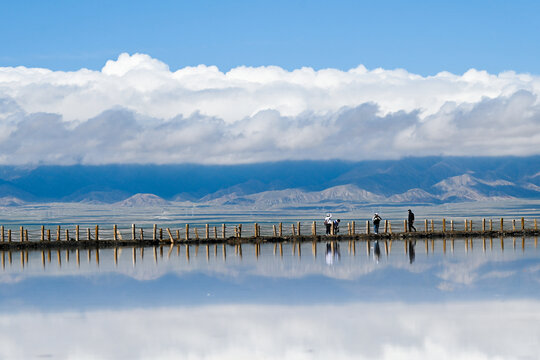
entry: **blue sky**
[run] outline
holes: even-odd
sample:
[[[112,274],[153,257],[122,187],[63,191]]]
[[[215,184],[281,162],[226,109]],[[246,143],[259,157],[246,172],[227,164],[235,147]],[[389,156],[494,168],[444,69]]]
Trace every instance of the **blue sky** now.
[[[0,56],[0,66],[14,66],[43,67],[55,70],[101,69],[107,60],[115,58],[122,52],[148,54],[166,63],[173,69],[200,64],[217,65],[223,72],[240,65],[277,65],[288,70],[308,66],[318,69],[330,67],[345,70],[364,64],[369,69],[380,67],[387,69],[402,68],[417,74],[428,75],[444,70],[460,74],[471,68],[482,69],[492,73],[508,70],[538,74],[540,70],[539,56],[540,26],[540,2],[534,1],[301,1],[70,1],[63,0],[52,1],[28,0],[24,1],[3,1],[0,16],[0,31],[3,40]]]

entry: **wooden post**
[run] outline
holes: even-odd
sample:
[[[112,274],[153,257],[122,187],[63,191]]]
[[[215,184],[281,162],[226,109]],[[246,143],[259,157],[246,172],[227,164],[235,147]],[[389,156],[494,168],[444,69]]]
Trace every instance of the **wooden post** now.
[[[238,229],[238,237],[241,238],[242,234],[241,236],[242,230],[242,224],[239,224]]]
[[[209,224],[206,224],[205,227],[205,237],[207,241],[209,238]]]
[[[504,229],[503,225],[504,221],[503,218],[500,218],[500,230],[501,232],[505,230]]]
[[[47,241],[49,241],[50,243],[51,239],[51,233],[50,229],[47,229]]]
[[[428,232],[428,221],[426,218],[424,222],[425,226],[425,232]]]
[[[355,233],[355,221],[352,221],[352,235],[355,235],[356,231]]]
[[[482,220],[482,231],[485,232],[486,230],[486,221],[484,217]]]
[[[135,241],[136,239],[136,228],[135,224],[132,224],[132,241]]]
[[[350,237],[351,233],[351,224],[349,223],[347,223],[347,227],[348,229],[347,228],[348,231],[347,233]]]
[[[391,235],[392,233],[391,220],[388,220],[388,231]]]
[[[91,239],[91,237],[90,228],[87,228],[87,240],[90,241]]]
[[[279,237],[282,237],[283,236],[282,229],[282,224],[280,221],[279,226]]]
[[[275,223],[273,226],[273,233],[274,237],[277,237],[277,231]]]
[[[61,228],[59,224],[57,227],[57,239],[55,240],[60,241],[60,230]]]
[[[468,221],[466,218],[464,221],[464,231],[468,231]]]
[[[225,239],[226,237],[226,226],[223,222],[222,227],[222,238]]]
[[[163,228],[159,228],[159,240],[162,241],[163,239]]]
[[[8,242],[10,243],[12,242],[11,229],[8,229]],[[10,253],[11,255],[11,252]]]
[[[512,221],[512,228],[514,232],[516,229],[516,222],[514,218]]]
[[[28,235],[28,231],[29,230],[25,229],[25,241],[28,242],[29,240]],[[28,258],[28,253],[26,253],[26,257]]]
[[[368,219],[366,222],[366,234],[370,234],[370,222]]]
[[[217,232],[217,228],[218,227],[214,226],[214,239],[217,239],[218,237]]]
[[[179,241],[180,241],[180,231],[178,228],[176,231],[176,240]],[[177,249],[179,252],[180,248],[180,247],[178,247]]]
[[[67,241],[71,240],[69,238],[69,231],[67,228],[65,231],[66,238],[66,242]]]
[[[98,241],[99,241],[99,225],[96,225],[95,228],[95,240]]]
[[[196,227],[194,228],[195,236],[196,240],[199,240],[198,229]],[[198,249],[198,247],[195,248]]]
[[[525,222],[524,217],[521,217],[521,230],[525,230]]]
[[[489,219],[489,230],[492,231],[493,231],[493,223],[492,219]]]
[[[315,236],[316,236],[317,232],[316,234],[316,221],[313,221],[312,226],[312,235]]]
[[[297,230],[298,236],[301,236],[301,223],[299,222],[297,222]]]
[[[384,233],[387,233],[388,231],[388,220],[384,220]]]
[[[294,236],[296,235],[295,228],[294,224],[291,224],[291,228],[292,234],[290,235]]]
[[[144,232],[142,226],[140,229],[140,241],[144,241]]]
[[[79,241],[80,237],[79,236],[79,225],[76,225],[76,230],[75,228],[76,233],[76,237],[75,240],[78,241]]]
[[[257,223],[254,223],[254,237],[257,237]]]
[[[403,232],[407,232],[408,228],[407,230],[407,220],[404,220],[404,224],[403,222],[404,227]],[[426,221],[426,232],[427,230],[427,219]]]
[[[188,241],[189,239],[189,224],[186,224],[185,229],[185,240]]]
[[[452,218],[450,225],[451,223],[451,232],[454,232],[454,223]]]
[[[153,224],[153,241],[156,241],[157,239],[157,224]]]
[[[473,231],[473,222],[471,219],[469,222],[469,231]]]
[[[442,220],[442,231],[443,233],[446,232],[446,221],[444,217]]]
[[[174,242],[174,239],[171,232],[169,228],[166,229],[170,239],[171,244],[175,243]]]
[[[118,240],[117,233],[117,226],[115,223],[113,226],[113,240],[116,241]]]
[[[41,241],[44,241],[45,239],[45,229],[43,225],[41,227]],[[2,234],[2,243],[4,240],[4,232],[3,225],[1,230]]]
[[[431,229],[432,234],[434,231],[434,222],[432,218],[430,221]]]
[[[537,230],[538,229],[537,224],[537,219],[534,219],[534,229]]]

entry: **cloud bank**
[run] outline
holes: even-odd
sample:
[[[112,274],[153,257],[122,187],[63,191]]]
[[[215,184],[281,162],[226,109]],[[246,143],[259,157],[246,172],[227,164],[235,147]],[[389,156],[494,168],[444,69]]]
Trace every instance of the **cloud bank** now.
[[[540,133],[540,76],[507,72],[496,75],[472,69],[461,75],[442,72],[434,76],[423,77],[403,70],[367,69],[362,65],[348,71],[304,68],[288,71],[276,66],[258,67],[238,67],[224,73],[214,66],[187,67],[172,72],[165,63],[144,54],[121,54],[118,59],[108,61],[100,72],[84,69],[73,72],[52,71],[47,69],[12,67],[0,68],[0,164],[35,164],[184,163],[231,164],[286,160],[323,159],[393,159],[405,156],[445,155],[462,156],[532,155],[539,153]]]
[[[0,313],[0,324],[4,330],[1,342],[0,355],[2,359],[52,358],[65,359],[308,359],[532,359],[537,357],[540,347],[537,340],[540,333],[538,300],[480,302],[409,304],[390,302],[344,304],[339,306],[328,305],[276,306],[253,304],[84,311]]]

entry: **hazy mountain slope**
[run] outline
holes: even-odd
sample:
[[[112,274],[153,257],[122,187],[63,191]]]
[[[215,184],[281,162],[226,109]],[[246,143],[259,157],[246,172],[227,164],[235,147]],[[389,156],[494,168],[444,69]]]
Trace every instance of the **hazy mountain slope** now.
[[[525,157],[468,158],[429,157],[394,160],[353,162],[335,161],[293,161],[258,164],[224,166],[220,165],[212,166],[190,164],[176,165],[41,166],[33,168],[0,167],[0,196],[14,196],[25,201],[86,201],[117,202],[139,193],[153,194],[167,200],[178,198],[204,202],[229,196],[227,201],[257,201],[247,195],[298,188],[307,194],[334,188],[333,193],[341,186],[351,186],[374,195],[373,202],[384,198],[390,201],[437,200],[453,201],[494,197],[540,198],[540,156]],[[328,198],[340,198],[336,193]],[[459,181],[450,179],[464,177]],[[353,198],[361,195],[354,193]],[[341,201],[349,201],[342,197]]]

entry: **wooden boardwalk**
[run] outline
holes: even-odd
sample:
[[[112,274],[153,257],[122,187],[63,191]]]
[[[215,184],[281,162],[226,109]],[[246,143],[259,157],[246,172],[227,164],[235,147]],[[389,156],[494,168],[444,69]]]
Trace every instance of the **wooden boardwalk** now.
[[[299,242],[343,241],[387,239],[400,240],[430,238],[519,237],[540,235],[537,219],[527,220],[522,217],[517,220],[491,219],[482,219],[476,223],[468,219],[463,220],[459,225],[452,220],[442,219],[436,221],[427,219],[416,224],[418,231],[409,232],[407,221],[403,220],[400,224],[400,230],[392,229],[392,223],[387,219],[381,225],[379,234],[375,234],[369,220],[365,222],[365,226],[357,226],[355,221],[341,224],[342,231],[336,234],[324,235],[317,231],[317,222],[303,223],[299,222],[279,223],[274,224],[266,223],[262,225],[257,223],[232,225],[187,224],[180,229],[160,228],[154,223],[151,228],[138,227],[134,224],[129,228],[119,229],[117,225],[106,227],[95,226],[83,228],[78,225],[68,226],[57,225],[52,229],[41,226],[28,229],[23,226],[13,229],[0,226],[0,251],[52,249],[84,249],[150,246],[170,244],[233,244],[269,242],[274,243],[294,241]],[[310,227],[310,231],[302,231]]]

